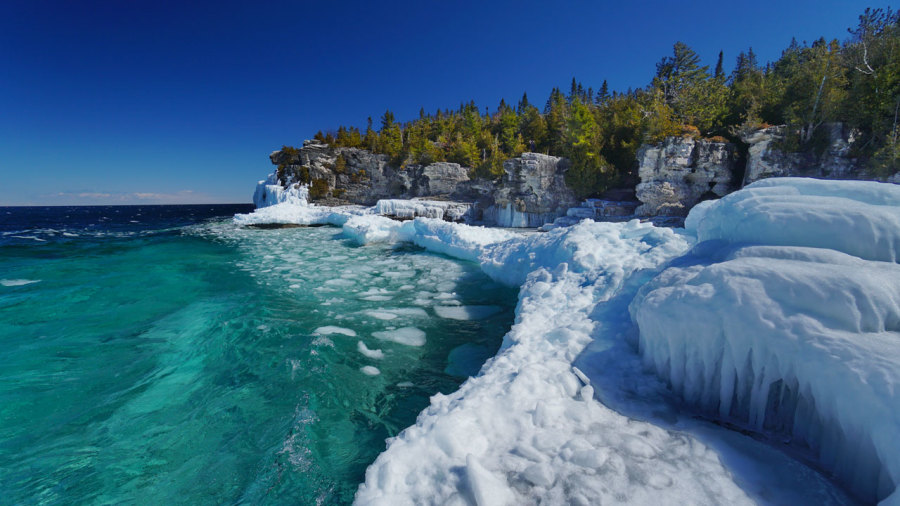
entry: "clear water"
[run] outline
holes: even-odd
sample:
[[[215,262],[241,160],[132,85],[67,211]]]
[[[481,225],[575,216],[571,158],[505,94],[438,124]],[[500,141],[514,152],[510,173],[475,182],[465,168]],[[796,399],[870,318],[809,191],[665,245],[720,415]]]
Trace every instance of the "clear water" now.
[[[513,317],[516,292],[492,283],[477,267],[409,247],[352,246],[333,228],[267,230],[239,229],[224,217],[248,209],[235,206],[95,207],[91,208],[0,208],[0,485],[2,503],[156,504],[167,503],[218,504],[224,503],[303,504],[350,502],[368,464],[385,448],[384,440],[410,425],[433,393],[452,391],[495,352]],[[439,317],[434,306],[494,306],[469,312],[484,319],[466,320]],[[423,347],[394,342],[425,332]],[[384,358],[367,357],[360,350],[360,341]],[[356,336],[328,332],[327,326],[352,330]],[[459,317],[467,311],[441,311]]]

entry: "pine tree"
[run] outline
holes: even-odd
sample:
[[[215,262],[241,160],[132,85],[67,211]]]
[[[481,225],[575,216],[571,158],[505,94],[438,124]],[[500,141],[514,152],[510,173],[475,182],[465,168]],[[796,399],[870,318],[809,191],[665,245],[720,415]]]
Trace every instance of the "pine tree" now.
[[[723,51],[719,51],[717,62],[714,73],[714,78],[719,79],[724,78],[723,61]]]
[[[525,108],[531,107],[527,97],[527,92],[525,92],[517,105],[516,113],[520,115],[527,109]]]
[[[371,117],[367,117],[367,125],[364,137],[363,138],[363,144],[365,148],[375,153],[377,149],[377,135],[373,128],[373,122]]]
[[[392,158],[395,163],[399,163],[403,147],[403,143],[402,132],[399,125],[395,121],[394,114],[388,109],[383,115],[381,119],[381,129],[379,133],[379,137],[378,146],[380,151]]]
[[[566,181],[580,199],[595,194],[602,190],[604,162],[599,154],[600,132],[594,116],[588,105],[583,103],[577,96],[572,102],[570,115],[566,132],[566,150],[572,164],[566,175]]]
[[[596,105],[601,106],[607,101],[609,97],[609,93],[607,80],[604,80],[598,93],[596,97]]]

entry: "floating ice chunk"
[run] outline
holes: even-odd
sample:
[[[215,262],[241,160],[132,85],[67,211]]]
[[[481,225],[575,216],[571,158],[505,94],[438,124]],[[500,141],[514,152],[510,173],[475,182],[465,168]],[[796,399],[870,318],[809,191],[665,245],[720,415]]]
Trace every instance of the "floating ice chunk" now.
[[[368,296],[361,297],[362,301],[363,300],[375,302],[382,302],[392,300],[394,297],[386,295],[372,295]]]
[[[397,314],[393,312],[385,311],[372,310],[368,310],[363,313],[369,316],[381,320],[392,320],[398,318]]]
[[[428,316],[428,314],[424,309],[418,308],[393,308],[389,309],[367,310],[363,312],[368,316],[382,320],[392,320],[402,316],[418,318],[424,318]]]
[[[426,335],[424,331],[414,327],[403,327],[395,330],[375,332],[372,335],[378,339],[386,341],[391,341],[400,344],[418,347],[423,346],[426,342]]]
[[[372,359],[383,359],[384,355],[383,351],[379,349],[369,349],[363,341],[358,341],[358,351],[365,356]]]
[[[0,285],[7,287],[22,286],[26,285],[40,282],[42,280],[20,279],[0,279]]]
[[[369,376],[375,376],[380,374],[380,370],[376,367],[367,365],[360,368],[360,371]]]
[[[481,305],[473,305],[471,306],[435,306],[434,311],[442,318],[458,320],[479,320],[487,318],[495,314],[501,310],[499,306]]]
[[[398,308],[390,309],[389,311],[399,315],[411,317],[424,318],[428,318],[428,313],[424,309],[420,308],[409,307],[407,308]]]
[[[354,330],[346,328],[334,326],[324,326],[316,329],[312,334],[320,335],[324,335],[339,334],[344,335],[350,337],[355,337],[358,335]]]

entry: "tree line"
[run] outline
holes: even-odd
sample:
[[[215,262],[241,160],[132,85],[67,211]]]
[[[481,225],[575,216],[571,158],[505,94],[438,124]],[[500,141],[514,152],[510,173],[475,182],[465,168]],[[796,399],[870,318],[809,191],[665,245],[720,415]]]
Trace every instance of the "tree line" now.
[[[528,151],[566,157],[573,162],[566,179],[581,197],[595,195],[610,187],[636,184],[635,157],[638,146],[676,134],[720,140],[738,140],[743,132],[773,124],[788,125],[784,150],[811,150],[824,148],[822,123],[840,121],[857,130],[851,153],[864,160],[875,175],[890,175],[900,168],[898,117],[900,110],[900,14],[889,9],[866,9],[845,41],[819,39],[811,43],[792,41],[777,61],[761,64],[751,48],[738,54],[732,72],[725,73],[721,50],[712,71],[686,43],[676,41],[671,55],[659,60],[653,78],[644,88],[622,92],[610,91],[605,79],[596,90],[573,79],[567,93],[554,87],[542,108],[530,101],[526,93],[515,105],[502,100],[494,111],[478,109],[473,100],[456,108],[427,113],[423,109],[413,121],[399,122],[390,110],[384,112],[376,129],[370,116],[365,130],[343,126],[326,134],[318,132],[315,138],[334,147],[356,147],[387,155],[396,167],[446,161],[470,167],[475,177],[497,178],[503,174],[502,161]]]

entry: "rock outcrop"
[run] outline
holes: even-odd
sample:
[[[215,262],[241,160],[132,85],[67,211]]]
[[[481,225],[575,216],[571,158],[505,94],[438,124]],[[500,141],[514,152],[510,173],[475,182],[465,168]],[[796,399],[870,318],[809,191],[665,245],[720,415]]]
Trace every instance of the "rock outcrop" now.
[[[474,222],[511,227],[536,227],[565,215],[568,208],[576,204],[574,193],[565,185],[566,159],[534,153],[527,153],[504,162],[505,174],[499,182],[470,178],[470,169],[456,163],[438,162],[423,166],[414,165],[399,169],[390,165],[388,157],[357,148],[333,148],[315,141],[305,141],[301,149],[283,149],[270,154],[270,161],[278,167],[271,182],[289,188],[308,184],[310,201],[328,204],[356,204],[376,207],[381,213],[403,219],[418,216],[440,217],[448,220]],[[408,200],[402,205],[398,199]]]
[[[493,196],[493,203],[484,212],[484,220],[505,227],[538,227],[566,214],[567,210],[577,204],[574,192],[565,184],[565,173],[569,167],[568,159],[536,153],[523,153],[520,157],[506,160],[503,165],[505,173]]]
[[[684,216],[696,204],[703,199],[723,197],[733,189],[732,183],[737,157],[736,147],[732,143],[697,140],[691,137],[670,137],[658,144],[642,146],[637,152],[638,174],[641,180],[636,189],[637,198],[643,203],[635,212],[641,216]]]
[[[824,148],[793,152],[785,151],[783,147],[786,133],[786,126],[772,126],[751,131],[741,136],[741,140],[749,146],[746,166],[743,183],[745,185],[764,178],[788,176],[800,176],[833,179],[865,179],[869,178],[856,159],[850,156],[850,148],[855,136],[854,132],[841,123],[827,123],[819,127],[824,140]]]

